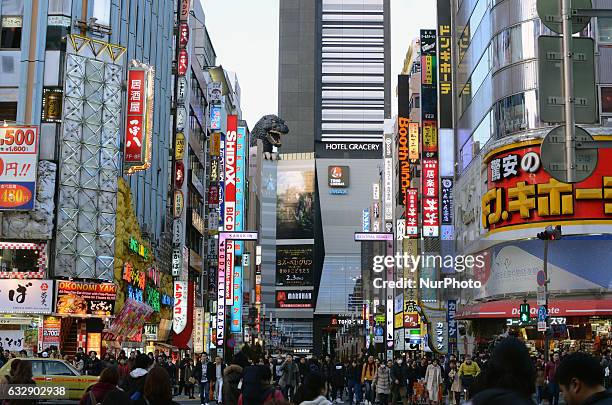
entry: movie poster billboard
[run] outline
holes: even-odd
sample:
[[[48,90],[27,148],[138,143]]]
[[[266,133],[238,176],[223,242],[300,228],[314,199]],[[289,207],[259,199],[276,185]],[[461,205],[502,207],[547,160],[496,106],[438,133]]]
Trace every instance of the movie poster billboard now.
[[[313,213],[315,178],[314,160],[282,160],[278,161],[277,176],[277,239],[313,239]]]
[[[313,245],[282,245],[276,247],[276,286],[313,286],[312,274],[313,270]]]

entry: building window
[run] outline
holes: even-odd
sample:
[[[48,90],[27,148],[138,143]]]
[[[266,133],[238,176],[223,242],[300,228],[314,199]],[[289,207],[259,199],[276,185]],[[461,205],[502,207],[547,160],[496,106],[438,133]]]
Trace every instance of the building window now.
[[[601,103],[602,113],[608,113],[612,114],[612,87],[602,87],[601,90]]]
[[[600,44],[612,44],[612,17],[597,17],[598,35],[598,39]]]
[[[9,121],[16,121],[17,111],[17,102],[0,102],[0,121],[6,120]]]
[[[97,19],[96,23],[103,25],[110,25],[110,0],[94,0],[93,13],[92,17]]]
[[[22,16],[3,16],[0,25],[1,25],[0,38],[0,48],[9,49],[19,49],[21,44],[22,22]]]

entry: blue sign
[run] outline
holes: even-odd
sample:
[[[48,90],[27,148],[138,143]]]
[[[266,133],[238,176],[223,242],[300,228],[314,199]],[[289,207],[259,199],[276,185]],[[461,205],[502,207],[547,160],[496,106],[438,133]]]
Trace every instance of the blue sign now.
[[[458,333],[457,322],[455,318],[457,306],[456,304],[456,300],[447,300],[447,321],[448,329],[447,333],[448,337],[448,353],[458,353],[458,348],[457,346],[458,342]]]
[[[369,232],[370,230],[370,213],[369,209],[364,209],[362,213],[362,231],[365,232]]]
[[[129,299],[132,299],[138,302],[143,302],[143,290],[135,287],[131,284],[127,284],[127,294]]]
[[[542,322],[546,321],[547,314],[547,310],[545,306],[540,306],[538,309],[538,322]]]
[[[219,106],[211,106],[210,109],[210,124],[211,130],[221,130],[221,107]]]
[[[244,231],[244,223],[245,195],[247,139],[246,127],[238,127],[237,131],[236,150],[236,200],[235,231]],[[242,259],[244,242],[236,241],[234,250],[235,260],[232,291],[234,296],[234,304],[231,310],[231,316],[230,331],[233,333],[242,333],[242,327],[243,285],[242,284],[243,274]]]
[[[377,326],[375,329],[375,336],[382,336],[384,335],[384,331],[382,327],[381,326]]]
[[[329,193],[332,195],[346,195],[348,194],[348,190],[346,189],[329,188]]]
[[[537,282],[538,286],[544,286],[546,281],[545,273],[543,270],[539,270],[537,274]]]
[[[173,306],[174,305],[174,301],[173,297],[170,296],[165,294],[162,294],[161,299],[161,305],[169,306]]]

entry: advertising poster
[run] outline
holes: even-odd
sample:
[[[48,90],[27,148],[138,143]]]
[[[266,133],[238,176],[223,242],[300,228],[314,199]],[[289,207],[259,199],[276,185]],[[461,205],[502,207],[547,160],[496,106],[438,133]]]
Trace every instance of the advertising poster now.
[[[154,90],[153,73],[153,68],[143,65],[138,65],[138,67],[129,67],[127,79],[127,90],[125,136],[124,157],[124,162],[128,173],[148,169],[151,157],[151,144],[153,104],[153,94]]]
[[[283,245],[276,247],[276,286],[313,286],[312,274],[313,270],[313,245]]]
[[[42,348],[44,349],[54,345],[55,346],[60,347],[61,323],[61,317],[45,316],[43,319],[43,329]]]
[[[313,219],[314,185],[315,174],[314,165],[314,161],[282,161],[278,161],[277,182],[277,239],[313,239]]]
[[[312,291],[298,291],[276,290],[276,308],[313,308]]]
[[[56,311],[59,314],[82,315],[103,315],[108,316],[113,315],[117,291],[117,285],[110,283],[104,283],[102,284],[57,280]]]
[[[25,340],[24,331],[22,330],[0,330],[0,350],[8,350],[12,352],[17,352],[24,349]]]
[[[18,313],[49,314],[52,312],[53,300],[53,280],[37,280],[31,279],[27,280],[15,279],[8,279],[4,280],[0,280],[0,313]]]
[[[0,126],[0,211],[23,210],[30,210],[34,208],[36,189],[39,136],[38,126],[14,126],[8,127]]]

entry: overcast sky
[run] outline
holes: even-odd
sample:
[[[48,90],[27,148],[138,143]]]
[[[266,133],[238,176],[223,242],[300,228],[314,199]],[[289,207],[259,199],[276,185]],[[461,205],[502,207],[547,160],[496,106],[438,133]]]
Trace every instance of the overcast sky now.
[[[277,113],[278,71],[278,56],[279,4],[279,0],[201,0],[204,10],[207,28],[217,55],[217,63],[237,74],[242,91],[242,103],[243,119],[247,120],[251,129],[260,117],[270,113]],[[397,76],[401,70],[407,49],[412,39],[418,36],[420,29],[435,28],[435,2],[431,0],[391,0],[391,42],[392,52],[391,65],[393,82],[392,87],[392,94],[394,98]],[[392,109],[396,110],[395,100]]]

